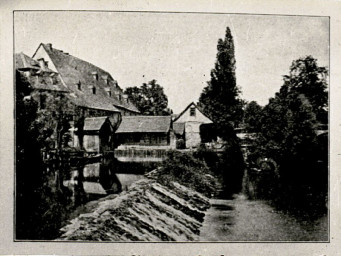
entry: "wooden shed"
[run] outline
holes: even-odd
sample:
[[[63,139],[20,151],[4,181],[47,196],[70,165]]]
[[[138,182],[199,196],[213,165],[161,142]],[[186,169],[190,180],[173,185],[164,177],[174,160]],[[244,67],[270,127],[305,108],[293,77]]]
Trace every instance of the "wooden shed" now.
[[[172,138],[171,133],[172,127],[171,116],[123,116],[122,121],[116,133],[116,137],[119,144],[124,145],[147,146],[170,146]]]
[[[93,117],[91,118],[85,118],[84,122],[83,135],[83,147],[86,151],[91,152],[97,152],[97,153],[105,151],[112,151],[114,148],[114,137],[113,139],[114,128],[111,124],[109,117]]]

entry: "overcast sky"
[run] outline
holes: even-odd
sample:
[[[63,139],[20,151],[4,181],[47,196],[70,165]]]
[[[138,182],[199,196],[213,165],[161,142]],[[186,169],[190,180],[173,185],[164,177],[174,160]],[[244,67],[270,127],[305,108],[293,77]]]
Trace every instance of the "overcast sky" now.
[[[329,18],[323,17],[217,14],[163,13],[96,12],[15,12],[15,51],[32,55],[41,42],[52,43],[53,47],[92,63],[109,72],[118,82],[121,87],[138,86],[155,78],[164,89],[169,101],[169,105],[177,114],[192,101],[197,101],[203,88],[210,77],[210,71],[215,65],[217,40],[224,37],[226,27],[230,26],[235,44],[236,68],[237,83],[242,91],[241,97],[248,101],[254,100],[263,106],[277,92],[282,84],[282,76],[288,74],[292,60],[309,55],[317,59],[319,65],[328,67],[329,57]]]

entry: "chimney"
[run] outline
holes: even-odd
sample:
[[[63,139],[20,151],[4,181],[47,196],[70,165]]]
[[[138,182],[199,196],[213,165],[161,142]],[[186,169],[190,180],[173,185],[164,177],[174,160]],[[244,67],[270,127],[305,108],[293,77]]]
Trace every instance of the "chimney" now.
[[[92,72],[93,79],[96,81],[98,80],[98,73],[96,72]]]
[[[51,43],[47,43],[46,45],[47,49],[51,51],[52,49],[52,44]]]

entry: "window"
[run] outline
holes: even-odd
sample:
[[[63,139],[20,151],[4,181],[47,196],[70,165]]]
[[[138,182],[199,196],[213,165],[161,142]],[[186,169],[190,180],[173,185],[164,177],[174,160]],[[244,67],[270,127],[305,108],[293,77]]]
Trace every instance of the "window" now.
[[[78,90],[81,90],[81,83],[80,80],[77,84]]]
[[[190,110],[190,116],[196,116],[196,114],[195,109],[196,111],[195,107],[191,107]]]
[[[93,94],[96,94],[96,87],[92,87],[92,90]]]

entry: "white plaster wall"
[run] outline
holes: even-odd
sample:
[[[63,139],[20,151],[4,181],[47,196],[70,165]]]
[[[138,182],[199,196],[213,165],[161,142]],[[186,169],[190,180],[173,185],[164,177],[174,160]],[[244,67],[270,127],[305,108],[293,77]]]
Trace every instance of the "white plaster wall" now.
[[[182,114],[182,115],[179,119],[174,122],[178,123],[193,122],[206,123],[204,124],[213,123],[210,119],[205,116],[196,108],[195,111],[196,115],[194,116],[190,116],[190,110],[192,106],[189,108],[188,108],[186,112]]]
[[[186,148],[196,147],[201,143],[200,130],[200,125],[203,123],[197,122],[186,122],[185,125],[185,129],[186,133],[185,134],[186,144]]]

